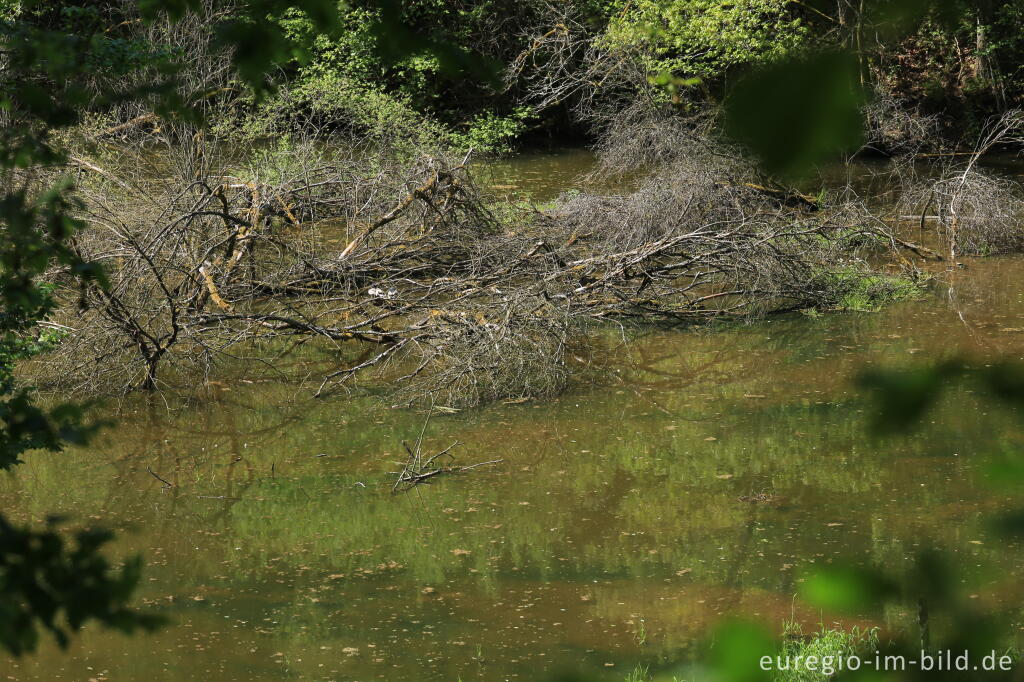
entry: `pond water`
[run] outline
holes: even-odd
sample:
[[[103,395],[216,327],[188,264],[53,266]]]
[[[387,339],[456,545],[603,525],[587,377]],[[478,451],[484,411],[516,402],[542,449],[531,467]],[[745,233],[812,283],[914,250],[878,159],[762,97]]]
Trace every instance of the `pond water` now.
[[[595,167],[596,157],[590,150],[579,148],[565,148],[525,153],[510,158],[480,162],[472,169],[475,181],[485,190],[501,198],[548,202],[554,200],[563,192],[580,186],[580,179]]]
[[[455,455],[464,464],[501,458],[503,462],[393,496],[388,474],[403,457],[401,440],[415,441],[425,416],[349,394],[314,401],[310,390],[287,378],[216,382],[188,397],[150,400],[135,394],[105,408],[118,421],[89,447],[35,457],[0,481],[0,505],[17,520],[40,520],[48,513],[70,514],[78,523],[103,522],[120,531],[112,554],[143,553],[147,562],[139,603],[170,617],[171,625],[154,635],[129,637],[89,628],[64,655],[51,645],[23,661],[0,660],[0,680],[536,680],[570,667],[621,680],[639,661],[657,667],[689,658],[710,627],[726,614],[741,614],[777,628],[792,617],[809,625],[836,620],[793,599],[805,569],[839,558],[901,567],[918,548],[935,542],[962,554],[966,564],[998,567],[966,576],[973,596],[985,603],[1020,604],[1021,566],[1014,548],[988,535],[982,520],[1010,502],[983,480],[981,457],[1024,442],[1021,415],[991,405],[964,387],[951,392],[921,431],[891,440],[873,440],[866,425],[867,405],[850,381],[860,368],[875,363],[902,365],[962,352],[981,358],[1024,358],[1024,258],[990,258],[943,276],[926,298],[872,313],[782,317],[743,326],[647,334],[621,346],[609,337],[601,382],[544,403],[505,404],[431,418],[424,435],[424,449],[437,452],[458,439]],[[504,185],[532,185],[534,195],[555,194],[543,177],[559,163],[548,156],[509,164]],[[894,627],[912,622],[913,615],[893,608],[883,621],[843,621]],[[567,158],[564,179],[586,164],[578,152]]]

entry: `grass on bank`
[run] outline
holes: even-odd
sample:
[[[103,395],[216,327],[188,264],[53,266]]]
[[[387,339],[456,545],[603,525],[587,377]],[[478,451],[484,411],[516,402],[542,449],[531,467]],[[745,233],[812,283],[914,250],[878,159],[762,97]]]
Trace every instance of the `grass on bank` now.
[[[776,656],[783,661],[807,660],[811,656],[820,661],[854,656],[869,657],[879,646],[878,628],[863,629],[856,626],[849,630],[821,625],[820,630],[810,635],[805,635],[799,623],[785,622],[783,632],[783,643]],[[774,670],[773,682],[825,682],[833,678],[834,673],[822,672],[820,665],[814,672],[804,669],[795,670],[791,665],[789,670]],[[692,682],[689,678],[672,674],[652,675],[648,666],[639,664],[624,677],[625,682]]]
[[[858,312],[875,312],[890,304],[919,297],[925,291],[922,283],[913,280],[908,277],[878,273],[867,274],[861,269],[854,267],[841,267],[820,271],[813,282],[824,291],[823,299],[831,309]]]

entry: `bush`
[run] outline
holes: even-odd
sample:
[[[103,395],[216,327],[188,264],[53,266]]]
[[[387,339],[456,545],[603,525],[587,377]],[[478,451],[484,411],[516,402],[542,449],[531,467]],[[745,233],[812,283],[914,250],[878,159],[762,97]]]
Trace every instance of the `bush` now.
[[[1024,197],[1018,182],[969,168],[948,170],[936,179],[923,182],[910,188],[900,199],[900,213],[911,219],[922,214],[927,219],[936,218],[930,225],[936,225],[939,233],[949,244],[956,255],[987,255],[1018,252],[1024,249]]]
[[[513,151],[515,142],[525,131],[533,113],[530,107],[519,107],[510,115],[502,116],[490,111],[479,114],[470,123],[466,132],[453,134],[452,140],[456,146],[467,150],[471,149],[484,154],[508,154]]]
[[[713,0],[665,3],[654,0],[641,0],[631,10],[611,20],[605,40],[609,47],[638,49],[646,53],[648,68],[653,73],[670,73],[683,76],[698,77],[708,81],[720,80],[731,67],[769,62],[784,57],[803,44],[808,34],[806,28],[793,12],[792,3],[785,0],[741,0],[727,4]]]

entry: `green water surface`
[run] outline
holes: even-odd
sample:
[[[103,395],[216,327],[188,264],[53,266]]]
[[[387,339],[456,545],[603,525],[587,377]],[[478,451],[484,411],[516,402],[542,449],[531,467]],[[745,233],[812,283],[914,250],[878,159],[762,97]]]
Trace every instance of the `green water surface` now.
[[[724,615],[741,614],[777,628],[789,617],[813,625],[834,620],[793,598],[806,569],[840,558],[905,566],[917,549],[933,542],[960,553],[967,567],[988,566],[967,575],[973,598],[999,604],[1020,602],[1021,568],[1016,549],[987,535],[982,520],[1010,502],[984,481],[980,462],[984,455],[1021,445],[1021,415],[991,405],[964,387],[949,394],[923,430],[893,440],[875,441],[866,428],[866,402],[850,383],[857,370],[875,363],[899,365],[965,352],[980,358],[1024,358],[1024,258],[990,258],[943,277],[924,300],[901,303],[881,312],[787,317],[725,328],[604,336],[581,362],[599,364],[596,385],[580,385],[553,402],[505,404],[430,419],[423,449],[436,452],[456,441],[459,464],[498,459],[502,462],[393,496],[390,475],[404,458],[401,440],[415,441],[425,415],[392,409],[359,392],[320,399],[290,374],[215,382],[184,396],[129,395],[102,408],[118,421],[89,447],[36,456],[0,481],[2,510],[22,522],[67,513],[79,524],[102,522],[120,531],[114,554],[144,553],[147,563],[138,605],[169,616],[172,625],[154,635],[127,637],[90,628],[63,654],[52,646],[19,661],[0,659],[0,680],[532,680],[575,666],[620,679],[640,661],[656,665],[688,659],[707,630]],[[523,173],[498,184],[519,185],[541,178],[550,159],[523,159]],[[884,621],[845,621],[893,628],[914,617],[893,608]],[[565,175],[587,162],[573,156]]]

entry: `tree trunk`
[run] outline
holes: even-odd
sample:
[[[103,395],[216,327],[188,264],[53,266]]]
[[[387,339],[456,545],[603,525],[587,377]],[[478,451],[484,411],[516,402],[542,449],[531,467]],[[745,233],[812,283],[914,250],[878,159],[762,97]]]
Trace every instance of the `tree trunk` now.
[[[987,49],[987,30],[980,12],[976,21],[976,41],[974,58],[973,63],[973,75],[975,79],[982,80],[986,78],[988,73],[988,67],[987,58],[985,53]]]

